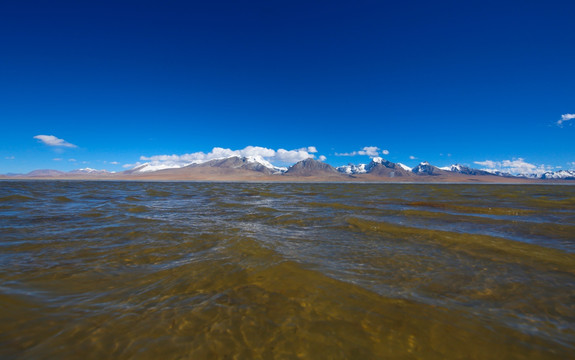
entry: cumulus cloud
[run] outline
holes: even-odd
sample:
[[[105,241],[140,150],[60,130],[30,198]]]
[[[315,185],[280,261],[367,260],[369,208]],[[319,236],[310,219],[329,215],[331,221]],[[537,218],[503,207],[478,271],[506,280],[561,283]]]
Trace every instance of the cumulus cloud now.
[[[320,155],[318,159],[318,160],[323,162],[324,161],[327,159],[326,156],[322,155]]]
[[[563,123],[570,120],[575,119],[575,114],[563,114],[562,116],[561,114],[561,119],[557,121],[557,125],[561,127],[562,127]]]
[[[483,170],[492,171],[498,171],[506,173],[517,174],[535,174],[540,175],[544,173],[553,169],[553,167],[551,166],[540,164],[540,165],[528,163],[522,158],[517,158],[512,160],[494,161],[490,160],[480,161],[476,161],[473,163],[484,167]]]
[[[258,157],[269,162],[279,164],[292,164],[306,159],[316,157],[312,153],[317,152],[316,148],[312,146],[293,150],[280,149],[276,150],[257,146],[248,146],[243,149],[237,150],[233,150],[228,148],[214,147],[209,153],[200,152],[178,155],[165,155],[141,156],[139,160],[148,162],[152,165],[156,166],[173,167],[180,167],[192,164],[202,163],[210,160],[224,158],[233,156],[248,157]],[[135,164],[127,164],[123,166],[127,168],[140,165],[140,162]]]
[[[373,146],[367,146],[362,148],[362,149],[358,151],[354,151],[350,153],[335,153],[336,156],[349,156],[366,155],[370,157],[375,157],[379,156],[379,152],[381,149],[377,147]],[[389,150],[382,150],[381,152],[386,155],[389,154]]]
[[[60,139],[52,135],[37,135],[33,137],[33,138],[38,140],[43,143],[49,146],[60,147],[76,148],[77,146],[68,142],[63,139]]]
[[[418,158],[416,157],[412,155],[413,156],[409,156],[409,159],[414,160]]]

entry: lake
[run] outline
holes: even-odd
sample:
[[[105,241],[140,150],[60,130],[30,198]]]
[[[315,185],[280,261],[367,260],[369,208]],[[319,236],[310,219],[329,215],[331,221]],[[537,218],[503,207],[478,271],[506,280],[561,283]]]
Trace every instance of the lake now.
[[[393,358],[456,359],[514,358],[565,359],[575,355],[575,186],[551,185],[240,183],[54,181],[0,181],[0,357],[4,359],[33,358],[326,359],[370,359]]]

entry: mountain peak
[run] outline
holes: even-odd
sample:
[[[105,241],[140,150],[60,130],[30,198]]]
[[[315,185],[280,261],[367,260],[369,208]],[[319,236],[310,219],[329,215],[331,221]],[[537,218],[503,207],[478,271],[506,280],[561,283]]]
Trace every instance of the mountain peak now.
[[[424,161],[414,168],[413,168],[412,172],[418,175],[430,175],[435,176],[445,174],[446,171],[444,170],[439,169],[439,168],[429,164],[429,162],[425,161]]]
[[[341,175],[335,168],[330,165],[323,162],[318,161],[311,158],[307,158],[291,166],[285,173],[285,175],[306,176],[333,175]]]

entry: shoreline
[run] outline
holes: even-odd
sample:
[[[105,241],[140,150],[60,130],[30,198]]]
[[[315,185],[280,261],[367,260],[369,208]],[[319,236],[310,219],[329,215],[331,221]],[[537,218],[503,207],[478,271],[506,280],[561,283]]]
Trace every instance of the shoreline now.
[[[473,184],[482,185],[575,185],[575,180],[549,179],[517,179],[513,178],[495,179],[491,177],[488,179],[481,179],[477,177],[469,178],[470,177],[461,178],[445,177],[421,180],[421,179],[406,180],[399,181],[395,178],[351,178],[347,179],[328,177],[280,177],[276,178],[264,177],[229,177],[215,178],[211,177],[201,178],[179,178],[143,176],[93,177],[83,176],[65,177],[36,177],[0,176],[0,182],[11,181],[69,181],[120,182],[177,182],[200,183],[264,183],[268,184],[275,183],[285,184],[294,183],[300,184],[305,183],[348,184],[410,184],[419,185],[434,184],[438,185],[442,184],[449,185],[469,185]]]

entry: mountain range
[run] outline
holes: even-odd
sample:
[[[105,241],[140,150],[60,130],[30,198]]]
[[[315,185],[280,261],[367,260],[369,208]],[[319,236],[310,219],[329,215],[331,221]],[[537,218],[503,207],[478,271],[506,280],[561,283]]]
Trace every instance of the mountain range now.
[[[287,181],[297,179],[336,181],[351,181],[355,179],[369,181],[478,181],[493,182],[517,179],[564,180],[575,180],[575,171],[565,170],[554,172],[547,172],[541,175],[529,174],[514,175],[471,168],[463,165],[455,164],[448,167],[436,167],[427,162],[423,162],[412,168],[400,163],[395,163],[376,156],[367,164],[351,164],[338,167],[334,167],[326,163],[309,158],[301,161],[287,168],[275,166],[259,156],[241,157],[237,155],[205,161],[198,161],[180,166],[170,166],[145,163],[125,171],[116,173],[88,168],[74,170],[69,172],[48,169],[36,170],[24,175],[6,175],[1,178],[75,178],[116,179],[215,180],[252,180]]]

